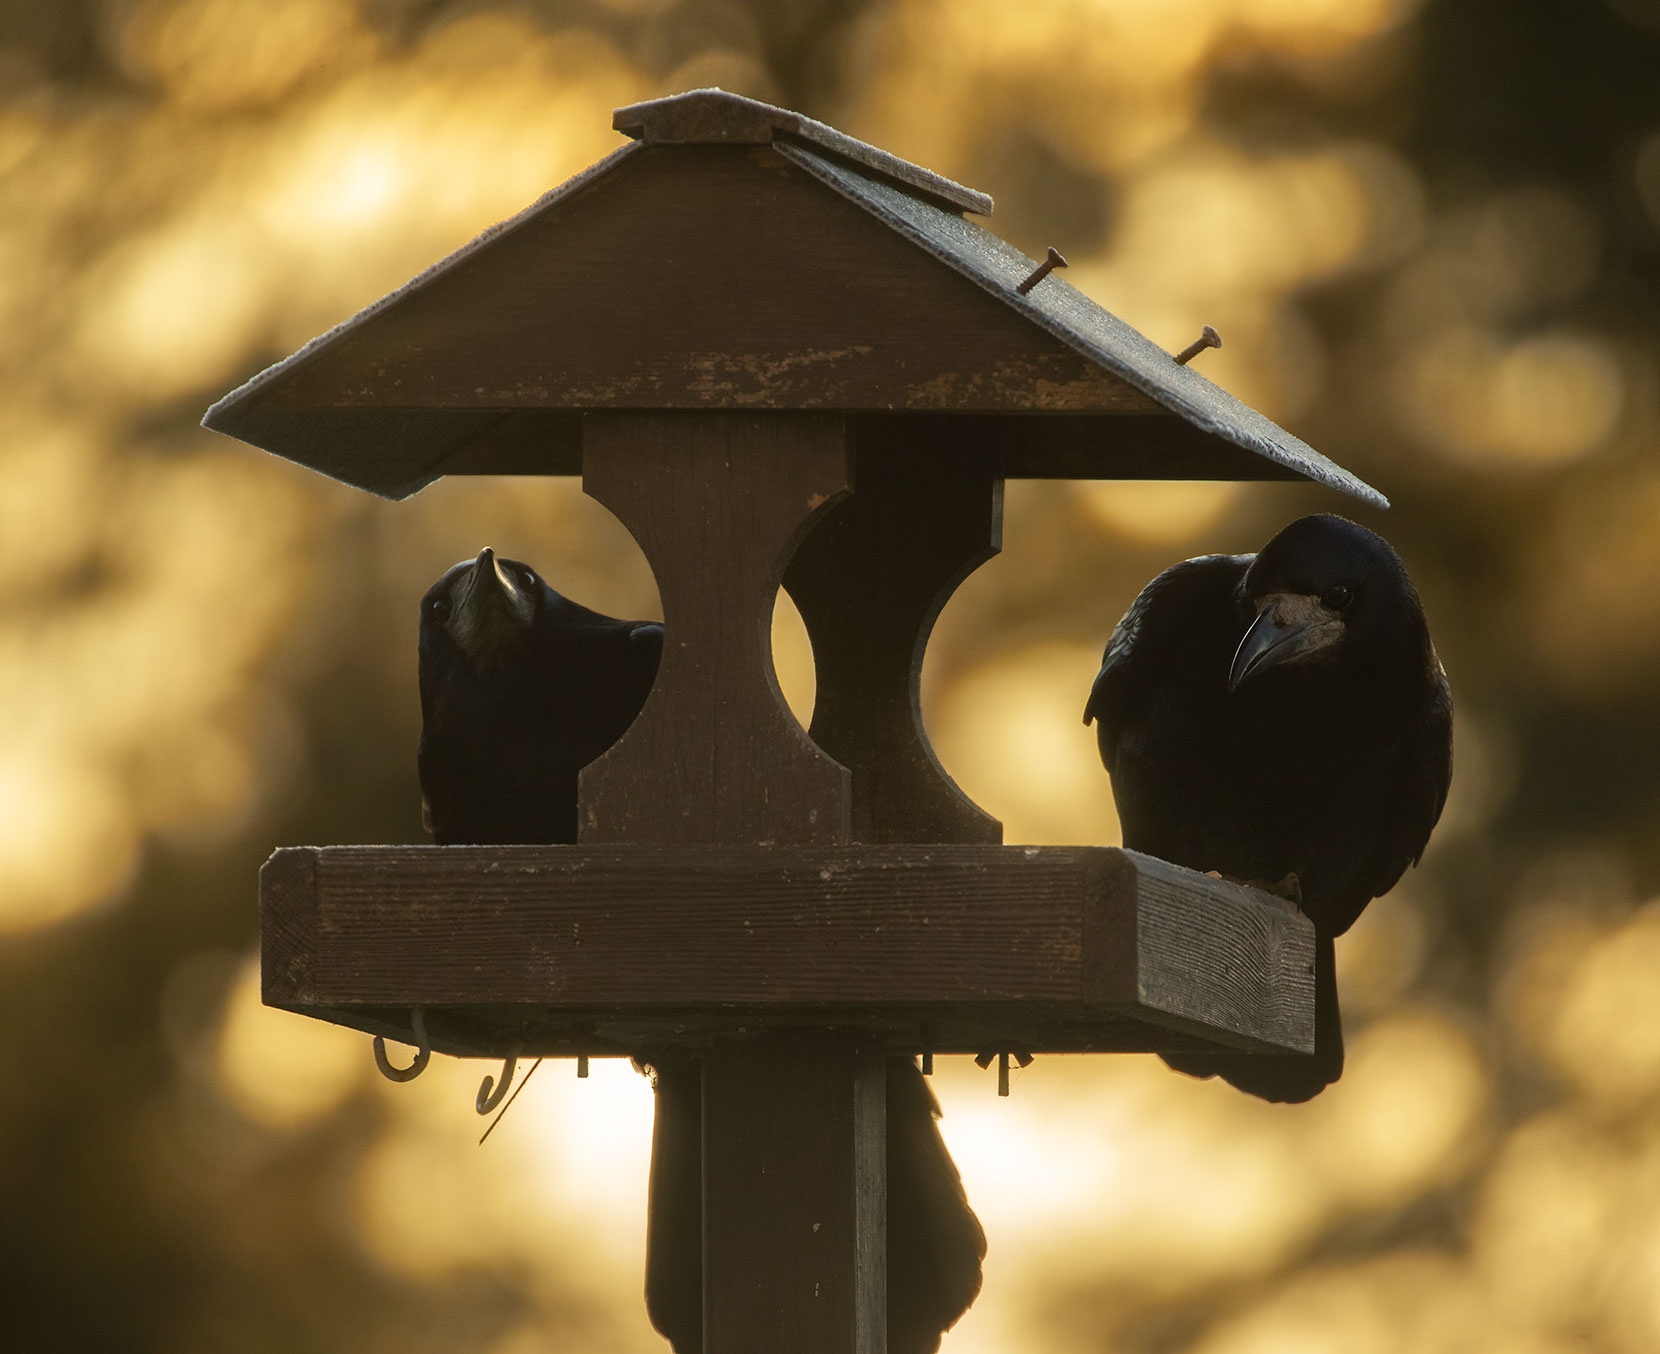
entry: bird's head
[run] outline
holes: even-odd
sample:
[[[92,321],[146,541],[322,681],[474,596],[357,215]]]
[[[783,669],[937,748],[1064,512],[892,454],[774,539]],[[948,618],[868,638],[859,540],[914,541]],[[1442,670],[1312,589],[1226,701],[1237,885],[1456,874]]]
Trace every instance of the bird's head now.
[[[1244,598],[1256,615],[1238,643],[1228,679],[1230,691],[1272,669],[1358,661],[1423,627],[1416,596],[1398,555],[1381,536],[1334,514],[1304,517],[1284,528],[1256,557],[1243,579]]]
[[[421,602],[421,626],[423,641],[443,636],[477,669],[493,667],[518,648],[535,625],[546,586],[532,568],[518,561],[497,558],[488,546],[475,559],[462,561],[447,571],[429,590]]]

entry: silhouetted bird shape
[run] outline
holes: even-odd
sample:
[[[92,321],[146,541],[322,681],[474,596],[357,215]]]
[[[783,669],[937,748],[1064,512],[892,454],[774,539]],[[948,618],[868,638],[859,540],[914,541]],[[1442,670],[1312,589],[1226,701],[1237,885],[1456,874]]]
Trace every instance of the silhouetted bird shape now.
[[[604,617],[564,598],[527,566],[484,549],[476,559],[456,564],[428,591],[421,604],[419,667],[423,727],[418,756],[425,822],[439,844],[569,843],[577,840],[579,771],[620,738],[641,710],[655,677],[663,645],[663,626]],[[986,1241],[937,1129],[938,1105],[911,1059],[891,1059],[887,1077],[889,1354],[929,1354],[978,1294]],[[665,1052],[650,1057],[657,1091],[657,1126],[654,1132],[646,1298],[652,1321],[680,1354],[702,1350],[701,1071],[694,1056]]]
[[[1332,946],[1373,898],[1385,894],[1420,857],[1443,808],[1452,775],[1452,705],[1447,680],[1431,642],[1419,598],[1394,548],[1373,532],[1339,517],[1321,514],[1294,521],[1255,556],[1205,556],[1176,564],[1148,583],[1113,631],[1083,717],[1097,722],[1100,753],[1111,778],[1126,847],[1194,869],[1248,882],[1282,881],[1316,929],[1316,1049],[1312,1055],[1165,1054],[1169,1066],[1198,1077],[1220,1076],[1236,1087],[1271,1102],[1305,1102],[1342,1074],[1343,1048]]]
[[[423,724],[418,754],[424,820],[438,844],[569,843],[577,838],[577,792],[579,771],[618,740],[637,716],[655,678],[664,640],[661,624],[618,620],[589,610],[555,592],[528,564],[496,557],[488,547],[474,560],[456,564],[428,591],[421,603],[419,669]]]

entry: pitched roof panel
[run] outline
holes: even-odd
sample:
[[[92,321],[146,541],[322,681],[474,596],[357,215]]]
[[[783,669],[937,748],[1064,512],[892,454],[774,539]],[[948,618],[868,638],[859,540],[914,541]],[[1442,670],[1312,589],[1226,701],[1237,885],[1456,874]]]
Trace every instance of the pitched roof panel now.
[[[1191,475],[1238,478],[1306,477],[1378,505],[1383,496],[1191,369],[1053,274],[1021,296],[1034,261],[960,213],[990,209],[990,199],[799,115],[713,90],[618,110],[616,123],[639,137],[217,402],[203,423],[378,494],[402,498],[443,473],[568,473],[579,465],[582,408],[838,408],[857,414],[950,417],[974,422],[963,434],[1009,444],[1008,474]]]

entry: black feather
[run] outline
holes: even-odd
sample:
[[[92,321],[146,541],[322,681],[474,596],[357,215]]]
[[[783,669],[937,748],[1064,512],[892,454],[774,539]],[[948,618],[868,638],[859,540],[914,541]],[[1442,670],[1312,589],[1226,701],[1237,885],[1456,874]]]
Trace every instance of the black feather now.
[[[1444,805],[1451,777],[1451,697],[1415,591],[1395,551],[1379,536],[1339,517],[1317,515],[1289,525],[1257,556],[1211,556],[1174,565],[1149,583],[1113,631],[1084,716],[1097,722],[1102,759],[1111,775],[1126,846],[1184,866],[1247,881],[1275,881],[1294,873],[1317,934],[1317,1051],[1313,1056],[1171,1055],[1165,1061],[1197,1076],[1221,1075],[1235,1086],[1276,1102],[1306,1100],[1341,1074],[1342,1044],[1331,946],[1371,899],[1387,892],[1420,857]],[[1303,607],[1295,637],[1229,687],[1247,632],[1256,629],[1260,608],[1280,614]]]
[[[423,725],[417,760],[429,828],[438,844],[571,843],[577,837],[577,780],[582,768],[619,739],[638,714],[655,677],[662,646],[662,627],[654,623],[618,620],[589,610],[559,594],[522,562],[496,559],[489,551],[448,571],[422,599],[419,666]],[[469,604],[479,618],[472,634],[457,634],[457,619]]]

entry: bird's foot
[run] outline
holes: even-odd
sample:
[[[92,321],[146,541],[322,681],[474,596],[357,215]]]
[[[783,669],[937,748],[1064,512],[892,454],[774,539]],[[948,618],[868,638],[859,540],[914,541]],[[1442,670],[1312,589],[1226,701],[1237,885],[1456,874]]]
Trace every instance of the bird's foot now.
[[[1273,895],[1287,899],[1300,909],[1302,902],[1302,889],[1299,876],[1294,872],[1289,872],[1277,881],[1252,881],[1251,886]]]
[[[1279,880],[1273,881],[1262,879],[1241,879],[1212,870],[1203,872],[1209,877],[1223,880],[1289,900],[1301,909],[1302,891],[1299,876],[1294,872],[1289,872]]]

